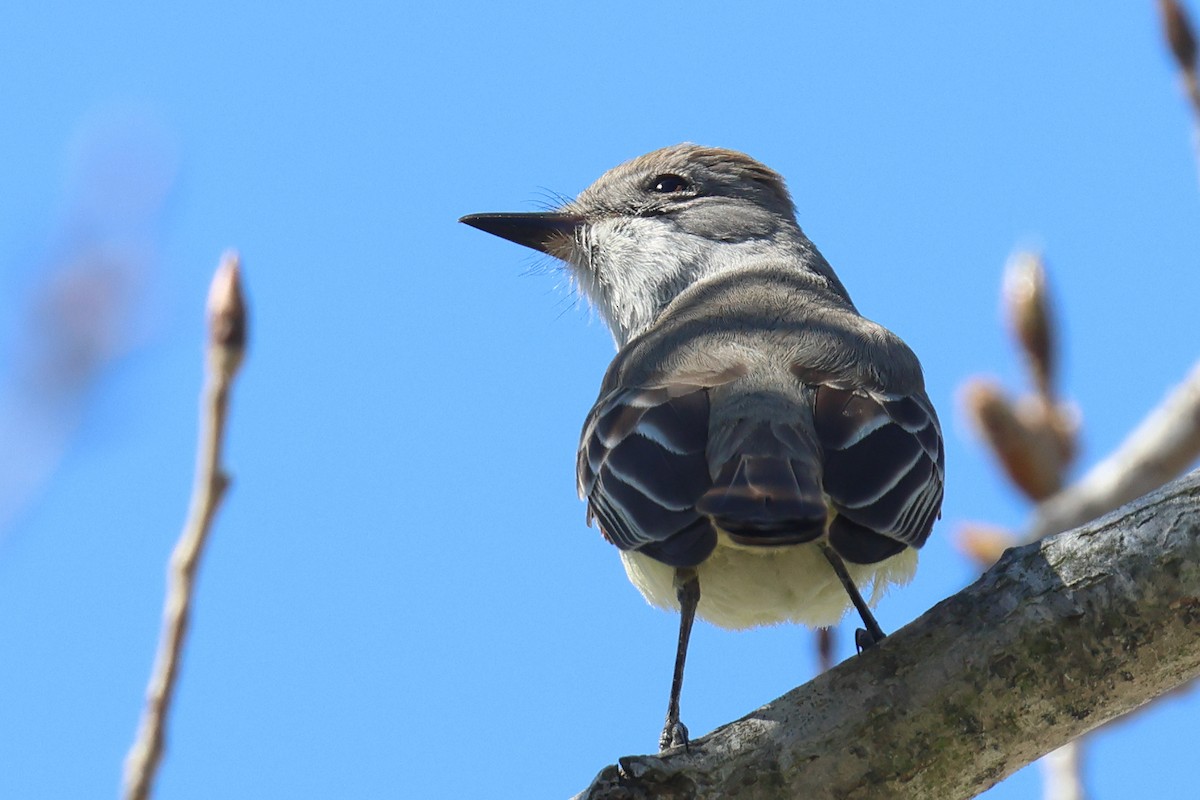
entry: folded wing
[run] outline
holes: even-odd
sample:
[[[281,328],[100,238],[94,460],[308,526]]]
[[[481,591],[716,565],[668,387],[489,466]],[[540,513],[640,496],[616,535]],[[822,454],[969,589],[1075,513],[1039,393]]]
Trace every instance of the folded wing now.
[[[652,386],[624,387],[610,384],[585,424],[577,462],[578,488],[605,537],[621,549],[640,551],[671,566],[695,566],[716,548],[719,529],[742,546],[776,546],[814,541],[828,530],[830,543],[848,562],[872,564],[925,542],[940,511],[944,479],[944,453],[938,420],[924,391],[918,386],[908,393],[890,393],[813,380],[811,373],[797,374],[796,390],[774,415],[729,418],[712,425],[714,389],[743,377],[736,369],[712,380],[684,379]]]
[[[891,395],[820,384],[815,391],[814,424],[824,455],[824,488],[837,514],[830,526],[830,542],[845,559],[858,563],[874,563],[902,551],[906,546],[920,547],[926,540],[940,511],[944,480],[944,451],[937,417],[923,389],[908,395]]]
[[[708,438],[709,401],[707,386],[675,384],[664,387],[617,389],[599,402],[586,421],[577,462],[578,489],[605,536],[621,549],[641,551],[672,566],[693,566],[703,561],[716,546],[716,532],[708,518],[696,510],[696,503],[711,484],[705,455]]]

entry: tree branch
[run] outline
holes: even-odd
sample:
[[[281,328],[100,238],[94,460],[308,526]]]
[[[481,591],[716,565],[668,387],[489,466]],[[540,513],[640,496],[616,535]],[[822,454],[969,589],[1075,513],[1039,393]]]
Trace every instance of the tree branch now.
[[[125,761],[125,800],[146,800],[150,795],[164,748],[166,724],[176,683],[190,616],[196,574],[211,525],[229,481],[220,463],[231,387],[244,353],[246,338],[246,312],[240,284],[239,261],[235,254],[224,256],[211,285],[208,305],[209,339],[207,347],[207,371],[201,406],[201,420],[194,488],[187,520],[169,562],[167,594],[163,614],[163,627],[137,738]]]
[[[1011,550],[973,585],[945,600],[883,642],[739,720],[693,742],[688,751],[626,758],[602,771],[580,799],[693,798],[733,796],[745,799],[818,796],[836,798],[967,798],[977,794],[1042,755],[1200,674],[1200,474],[1199,470],[1117,512],[1071,532]]]

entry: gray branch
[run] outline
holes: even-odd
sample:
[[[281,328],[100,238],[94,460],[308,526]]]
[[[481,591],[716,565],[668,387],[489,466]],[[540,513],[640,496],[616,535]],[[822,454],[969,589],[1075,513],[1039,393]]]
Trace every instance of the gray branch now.
[[[1040,756],[1200,675],[1200,471],[1195,472],[1087,526],[1010,551],[974,584],[942,602],[885,641],[741,719],[691,743],[690,750],[626,758],[604,769],[580,798],[587,800],[653,798],[935,798],[949,800],[974,796]]]

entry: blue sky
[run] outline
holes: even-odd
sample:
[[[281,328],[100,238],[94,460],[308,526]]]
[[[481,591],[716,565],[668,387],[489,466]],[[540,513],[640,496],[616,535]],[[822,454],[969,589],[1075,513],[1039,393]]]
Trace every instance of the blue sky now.
[[[1083,410],[1086,466],[1109,451],[1195,360],[1195,299],[1200,293],[1200,204],[1188,111],[1159,38],[1154,4],[1014,3],[928,7],[716,3],[256,5],[217,3],[9,3],[0,14],[0,186],[0,778],[0,798],[112,797],[138,716],[158,632],[165,562],[183,519],[191,484],[205,288],[223,248],[240,248],[253,315],[250,354],[235,394],[227,457],[234,481],[205,561],[158,797],[479,797],[497,781],[515,796],[569,797],[618,756],[653,749],[663,717],[677,620],[644,603],[574,497],[574,446],[613,346],[599,319],[576,305],[560,273],[533,253],[455,223],[464,212],[539,209],[549,193],[575,194],[607,168],[650,149],[686,140],[744,150],[786,176],[806,231],[836,268],[862,311],[900,333],[919,354],[948,438],[946,505],[914,583],[884,600],[878,618],[893,631],[978,574],[952,545],[964,519],[1019,527],[1028,509],[996,473],[955,405],[962,381],[983,372],[1021,389],[1025,381],[999,315],[1000,268],[1017,245],[1044,249],[1064,326],[1065,391]],[[699,735],[780,695],[814,674],[813,636],[792,626],[734,634],[701,624],[694,634],[683,701],[684,721]],[[1183,797],[1199,701],[1193,693],[1094,736],[1087,774],[1101,796]],[[21,379],[48,351],[29,310],[46,299],[107,344],[65,363],[60,382],[33,393]],[[997,800],[1036,794],[1039,774],[1028,769],[986,795]]]

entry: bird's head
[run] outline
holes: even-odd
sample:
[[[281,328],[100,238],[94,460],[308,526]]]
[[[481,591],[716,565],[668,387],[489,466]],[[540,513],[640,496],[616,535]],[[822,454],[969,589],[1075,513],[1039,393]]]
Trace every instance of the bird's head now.
[[[744,268],[765,259],[787,260],[790,253],[804,254],[812,248],[796,223],[794,206],[780,175],[738,151],[682,144],[654,151],[609,170],[571,202],[551,212],[471,214],[460,219],[464,223],[556,257],[568,265],[576,282],[602,313],[619,346],[648,326],[681,291],[703,277],[730,269]]]

